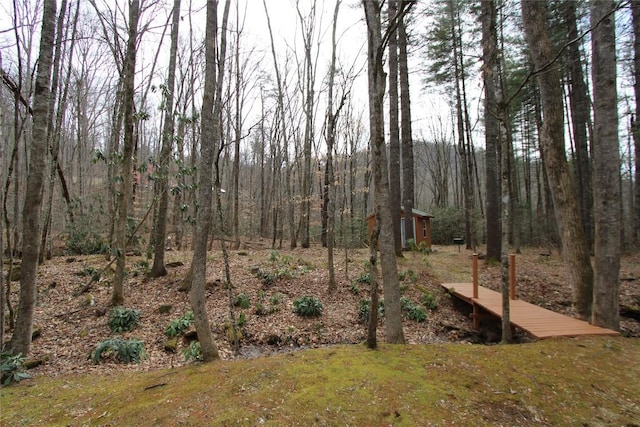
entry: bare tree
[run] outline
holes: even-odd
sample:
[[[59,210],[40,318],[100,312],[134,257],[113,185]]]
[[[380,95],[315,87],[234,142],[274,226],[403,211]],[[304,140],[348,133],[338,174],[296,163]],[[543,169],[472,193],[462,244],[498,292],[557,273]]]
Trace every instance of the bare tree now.
[[[362,4],[364,9],[367,27],[367,52],[369,96],[370,144],[372,153],[376,222],[380,222],[380,237],[379,244],[385,305],[386,321],[386,341],[392,343],[404,343],[399,287],[392,219],[389,207],[389,187],[387,169],[386,149],[384,143],[383,102],[385,90],[383,63],[383,56],[390,31],[394,30],[395,25],[390,24],[383,39],[381,32],[381,2],[370,0],[363,0]],[[375,253],[373,253],[370,262],[375,266]],[[377,310],[373,303],[369,310]],[[376,246],[372,246],[372,251],[376,250]]]
[[[296,8],[301,26],[301,31],[304,47],[304,56],[303,69],[301,73],[302,79],[300,83],[304,98],[304,109],[305,119],[303,149],[303,179],[301,196],[302,198],[302,209],[300,223],[301,245],[304,249],[310,247],[310,231],[311,197],[312,184],[311,167],[312,144],[314,139],[314,124],[315,82],[315,63],[312,53],[312,46],[315,29],[316,11],[316,2],[313,0],[308,17],[304,18],[300,9],[299,1],[296,2]]]
[[[593,169],[594,187],[595,253],[595,273],[593,289],[593,324],[613,329],[619,329],[619,296],[620,274],[621,238],[622,219],[621,214],[620,159],[618,135],[617,93],[616,89],[615,18],[611,11],[615,10],[616,4],[613,0],[597,0],[590,3],[592,35],[592,67],[594,110]]]
[[[583,225],[589,248],[593,248],[593,220],[592,216],[593,210],[592,171],[588,140],[588,130],[590,118],[590,101],[588,95],[588,89],[584,80],[583,64],[578,43],[572,42],[578,38],[576,11],[577,2],[569,0],[565,2],[565,19],[567,27],[568,53],[569,95],[573,141],[575,145],[575,157],[574,168],[576,180],[578,198]]]
[[[207,10],[205,44],[205,83],[203,95],[201,122],[202,132],[199,185],[198,192],[199,207],[196,225],[196,238],[194,242],[194,250],[192,262],[192,282],[190,292],[191,307],[194,313],[194,322],[200,343],[204,361],[211,361],[219,357],[217,348],[214,342],[205,305],[205,297],[207,246],[212,220],[213,167],[221,141],[222,127],[221,129],[222,95],[223,81],[226,57],[226,42],[227,24],[230,5],[230,0],[226,0],[221,24],[218,23],[218,0],[207,0]],[[220,31],[220,38],[219,47],[217,36]]]
[[[495,2],[491,0],[483,0],[481,5],[483,63],[482,72],[484,87],[485,141],[486,149],[485,156],[486,178],[485,182],[486,192],[486,221],[487,243],[487,259],[501,260],[502,243],[501,232],[500,183],[501,176],[500,171],[500,127],[496,92],[499,88],[498,75],[498,51],[496,27],[496,13]]]
[[[166,243],[166,232],[168,220],[169,190],[168,182],[174,135],[174,99],[176,60],[177,55],[181,0],[174,0],[171,35],[171,43],[169,57],[169,64],[166,88],[163,88],[165,114],[162,135],[162,145],[160,155],[158,179],[156,185],[155,197],[159,199],[158,208],[154,224],[153,242],[154,246],[154,262],[149,276],[156,277],[167,275],[164,259]]]
[[[2,353],[4,349],[5,315],[5,296],[4,273],[4,268],[2,266],[2,272],[0,272],[0,353]],[[4,221],[0,218],[0,265],[4,266],[4,255],[3,235]],[[3,133],[5,116],[4,113],[4,108],[0,108],[0,141],[4,141],[4,135]],[[0,143],[0,165],[4,165],[4,143]],[[4,206],[4,197],[5,193],[0,188],[0,207]],[[0,183],[4,182],[4,166],[0,171]],[[0,99],[2,98],[4,85],[0,83]],[[0,52],[0,71],[3,67],[2,60],[2,52]]]
[[[340,0],[336,0],[333,17],[331,62],[329,72],[329,77],[327,101],[326,124],[327,160],[327,174],[325,185],[326,189],[327,219],[327,225],[326,234],[328,257],[329,279],[329,290],[334,291],[336,287],[335,277],[334,258],[335,232],[334,233],[335,220],[336,188],[335,183],[333,157],[333,153],[336,135],[336,122],[340,111],[345,102],[345,97],[343,97],[340,104],[334,112],[333,96],[336,68],[336,31],[340,4]]]
[[[402,201],[405,211],[404,234],[406,240],[415,239],[416,235],[415,224],[412,215],[414,204],[415,191],[414,186],[415,177],[414,164],[414,149],[411,119],[411,106],[409,84],[408,57],[408,51],[407,46],[409,42],[406,27],[406,22],[403,16],[399,16],[398,21],[398,43],[399,51],[398,55],[400,94],[401,145],[402,163]]]
[[[388,50],[388,71],[389,125],[389,185],[390,189],[389,194],[390,199],[389,202],[393,226],[396,256],[402,256],[402,245],[403,247],[401,224],[401,207],[402,199],[400,170],[401,155],[400,138],[399,105],[398,82],[398,39],[397,24],[394,23],[395,29],[389,33]],[[388,25],[392,25],[397,14],[398,6],[398,0],[390,0],[387,7]],[[412,217],[410,212],[405,211],[405,223],[407,223]]]
[[[25,355],[29,353],[31,345],[33,321],[37,293],[36,278],[38,261],[40,222],[40,211],[43,197],[42,193],[46,166],[49,98],[51,94],[50,89],[50,80],[55,31],[56,0],[44,0],[43,5],[42,25],[36,81],[33,105],[33,134],[30,148],[27,185],[23,210],[23,222],[25,226],[23,232],[22,259],[20,282],[20,295],[16,327],[8,346],[8,350],[14,354],[21,353]]]
[[[139,0],[130,0],[129,7],[128,36],[123,69],[123,104],[124,136],[121,173],[122,179],[121,188],[118,199],[118,209],[115,230],[115,244],[116,266],[111,299],[112,305],[121,305],[124,301],[124,285],[126,273],[126,250],[127,243],[126,228],[133,188],[133,174],[134,128],[135,67],[139,14],[140,16]]]
[[[635,106],[634,111],[636,117],[632,116],[632,128],[634,144],[635,164],[634,182],[635,182],[635,194],[634,231],[634,240],[636,244],[640,243],[640,1],[638,0],[631,1],[632,19],[634,40],[633,45],[634,57],[633,61]]]
[[[591,266],[589,252],[575,195],[573,180],[570,173],[565,153],[562,92],[558,68],[548,33],[545,14],[547,2],[522,0],[521,5],[525,35],[536,70],[545,70],[537,75],[544,120],[541,124],[540,145],[549,182],[557,222],[561,237],[563,257],[567,263],[573,294],[573,301],[578,316],[586,320],[591,316],[593,285],[593,270]]]

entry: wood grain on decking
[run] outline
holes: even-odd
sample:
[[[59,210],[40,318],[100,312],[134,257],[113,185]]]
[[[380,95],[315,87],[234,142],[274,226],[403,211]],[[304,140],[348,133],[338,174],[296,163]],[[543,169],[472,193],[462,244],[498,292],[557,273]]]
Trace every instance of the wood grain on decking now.
[[[540,339],[555,337],[572,337],[584,335],[594,335],[617,336],[619,332],[592,325],[584,321],[569,317],[521,300],[510,300],[510,320],[512,324]],[[500,317],[502,316],[502,294],[478,285],[478,298],[473,299],[473,283],[444,283],[443,287],[457,297],[473,305],[475,304],[494,315]]]

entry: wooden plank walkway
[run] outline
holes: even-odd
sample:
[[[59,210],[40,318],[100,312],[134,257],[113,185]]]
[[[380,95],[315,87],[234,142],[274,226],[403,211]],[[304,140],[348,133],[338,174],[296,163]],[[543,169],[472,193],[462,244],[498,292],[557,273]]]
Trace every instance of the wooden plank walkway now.
[[[510,299],[510,320],[512,324],[540,339],[555,337],[572,337],[586,335],[618,336],[619,332],[592,325],[587,322],[566,316],[518,299]],[[500,318],[502,314],[502,294],[478,285],[478,299],[473,299],[473,283],[444,283],[443,287],[452,294],[474,306],[474,311],[477,315],[477,306]]]

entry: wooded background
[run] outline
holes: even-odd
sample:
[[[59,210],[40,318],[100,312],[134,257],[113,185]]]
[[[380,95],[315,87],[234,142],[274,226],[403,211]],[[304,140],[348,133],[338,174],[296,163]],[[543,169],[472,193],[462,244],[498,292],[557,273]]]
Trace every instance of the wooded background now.
[[[32,0],[8,3],[0,34],[2,80],[0,110],[3,257],[16,258],[34,252],[41,260],[61,253],[102,253],[118,258],[118,282],[124,280],[124,254],[128,249],[147,253],[154,261],[151,275],[164,274],[163,250],[208,248],[215,239],[226,238],[232,247],[260,239],[272,247],[322,245],[359,246],[370,243],[364,218],[375,210],[374,183],[387,190],[394,227],[398,227],[400,205],[434,214],[432,243],[449,245],[454,237],[464,237],[469,249],[485,243],[488,258],[500,259],[506,246],[535,245],[561,248],[580,277],[578,265],[603,243],[609,257],[636,246],[640,233],[640,138],[635,128],[640,105],[640,5],[636,2],[552,0],[535,2],[503,0],[479,1],[283,1],[196,2],[191,0],[71,1]],[[381,21],[379,41],[372,49],[372,21],[373,16]],[[385,110],[375,117],[369,110],[376,101]],[[375,177],[377,160],[384,162],[380,182]],[[381,143],[376,152],[373,123]],[[584,315],[590,314],[590,291]]]

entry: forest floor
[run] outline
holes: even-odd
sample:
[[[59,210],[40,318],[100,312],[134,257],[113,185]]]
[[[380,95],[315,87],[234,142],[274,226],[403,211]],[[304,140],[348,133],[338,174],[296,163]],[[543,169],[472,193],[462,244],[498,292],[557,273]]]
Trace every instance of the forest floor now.
[[[245,319],[238,355],[228,335],[230,298],[225,286],[223,255],[217,250],[209,252],[207,272],[207,307],[221,359],[250,358],[281,352],[339,344],[359,343],[365,340],[367,330],[360,318],[360,301],[369,297],[365,274],[368,249],[336,250],[336,291],[329,292],[326,250],[317,246],[307,249],[273,250],[260,242],[246,243],[238,250],[230,250],[230,273],[234,297],[243,294],[249,298],[249,308],[234,307],[236,320],[242,312]],[[35,318],[38,334],[33,343],[30,358],[45,361],[30,371],[31,376],[57,376],[78,373],[108,374],[125,370],[146,371],[186,365],[183,351],[187,346],[187,340],[180,340],[175,351],[166,350],[166,326],[190,310],[188,293],[179,290],[190,263],[191,252],[167,251],[168,275],[155,279],[146,278],[145,272],[149,263],[142,257],[128,257],[129,274],[126,282],[124,307],[140,311],[140,325],[132,331],[120,335],[143,340],[148,357],[139,364],[124,365],[108,361],[95,365],[89,356],[99,343],[115,335],[108,327],[112,274],[105,274],[84,293],[77,294],[90,280],[90,276],[107,265],[104,256],[74,256],[56,257],[40,267],[38,275],[38,300]],[[471,252],[454,246],[436,246],[431,253],[410,252],[397,261],[403,295],[419,305],[427,293],[435,299],[438,307],[427,311],[427,320],[419,323],[408,319],[404,320],[404,334],[409,344],[456,342],[483,343],[495,342],[499,337],[499,323],[487,322],[481,331],[473,331],[469,315],[469,307],[452,300],[441,288],[441,282],[471,282]],[[517,259],[517,292],[520,299],[572,316],[571,294],[564,265],[558,254],[539,249],[526,249]],[[640,310],[640,253],[622,258],[620,306]],[[305,295],[316,297],[323,305],[322,316],[304,319],[293,312],[293,301]],[[495,289],[499,288],[500,266],[480,262],[480,284]],[[640,337],[640,321],[623,315],[621,325],[622,336]],[[13,308],[17,306],[19,282],[11,282],[11,297]],[[379,340],[384,341],[384,319],[378,330]],[[530,341],[526,334],[518,332],[518,341]],[[167,313],[160,313],[161,306],[170,306]]]

